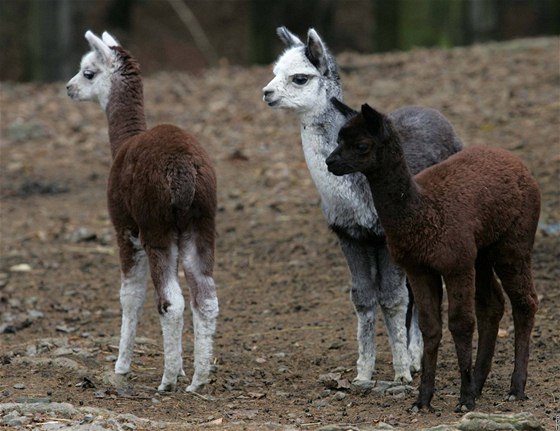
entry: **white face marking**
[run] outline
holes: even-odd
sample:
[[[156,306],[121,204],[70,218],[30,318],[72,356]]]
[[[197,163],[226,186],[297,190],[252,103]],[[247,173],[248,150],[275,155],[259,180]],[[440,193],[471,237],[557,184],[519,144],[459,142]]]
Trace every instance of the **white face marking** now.
[[[112,54],[112,59],[109,63],[95,50],[93,50],[83,56],[80,66],[80,71],[72,78],[68,82],[66,86],[68,95],[72,99],[78,101],[95,101],[99,102],[103,110],[106,110],[111,90],[111,78],[118,65],[115,60],[115,56]]]
[[[270,107],[293,109],[299,113],[316,112],[322,112],[326,107],[328,101],[326,97],[326,86],[322,84],[321,80],[325,79],[304,55],[302,47],[298,46],[290,49],[281,56],[275,66],[273,72],[275,76],[263,89],[263,99]]]
[[[323,76],[305,55],[304,46],[296,46],[285,51],[278,60],[273,71],[275,77],[263,90],[263,100],[274,108],[292,109],[299,114],[301,125],[301,136],[304,154],[311,175],[321,197],[323,210],[328,223],[349,227],[356,224],[369,229],[378,222],[369,187],[361,174],[354,174],[338,177],[328,172],[325,159],[335,148],[338,131],[346,120],[331,106],[330,97],[341,97],[340,82],[336,79]],[[309,77],[304,85],[297,85],[298,78],[302,76]]]

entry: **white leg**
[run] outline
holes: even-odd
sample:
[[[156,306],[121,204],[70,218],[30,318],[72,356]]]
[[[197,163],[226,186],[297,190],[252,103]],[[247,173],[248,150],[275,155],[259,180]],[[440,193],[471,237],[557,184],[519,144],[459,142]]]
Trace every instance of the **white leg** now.
[[[344,237],[339,237],[341,248],[346,258],[352,277],[351,299],[357,316],[357,336],[358,348],[357,375],[354,381],[370,381],[374,372],[376,357],[375,328],[377,301],[374,283],[377,269],[375,259],[372,259],[373,253],[373,248]]]
[[[406,277],[404,271],[393,263],[386,248],[378,249],[379,270],[381,277],[379,296],[379,301],[383,313],[393,357],[393,366],[395,374],[394,380],[408,383],[412,381],[411,370],[411,361],[408,350],[406,319],[409,298],[406,283]]]
[[[411,359],[411,372],[416,373],[421,371],[421,366],[423,350],[423,341],[421,332],[419,327],[418,320],[418,309],[415,304],[412,311],[412,319],[410,325],[408,333],[408,349],[409,355]]]
[[[176,388],[177,378],[183,372],[182,367],[182,338],[183,328],[184,299],[176,275],[168,281],[165,287],[166,297],[170,303],[165,312],[160,315],[160,322],[162,330],[164,347],[164,371],[161,383],[158,388],[159,391],[174,391]]]
[[[360,311],[356,310],[358,321],[357,335],[358,345],[357,375],[354,381],[368,381],[372,379],[372,376],[375,370],[376,353],[375,334],[375,323],[376,317],[375,308],[368,311]]]
[[[115,373],[123,375],[128,373],[130,370],[137,325],[145,301],[148,270],[147,258],[145,252],[141,249],[136,248],[133,259],[133,265],[126,273],[122,273],[121,280],[120,299],[122,311],[121,334],[120,338],[118,358],[115,365]]]
[[[211,299],[207,299],[201,304],[197,308],[191,304],[193,315],[194,341],[194,372],[191,384],[187,387],[187,391],[191,392],[195,392],[208,383],[213,351],[213,338],[216,328],[216,322],[219,310],[217,296]]]
[[[188,392],[196,392],[208,383],[212,360],[213,348],[213,341],[219,309],[214,280],[212,276],[213,252],[213,238],[210,244],[202,250],[197,244],[196,238],[191,238],[184,241],[184,253],[183,266],[190,290],[191,308],[193,315],[194,345],[194,371],[191,384],[187,388]]]

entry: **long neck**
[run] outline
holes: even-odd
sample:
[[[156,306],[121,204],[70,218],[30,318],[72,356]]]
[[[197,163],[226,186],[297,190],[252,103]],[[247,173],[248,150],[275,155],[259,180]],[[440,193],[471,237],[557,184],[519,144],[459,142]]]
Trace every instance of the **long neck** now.
[[[364,172],[371,188],[374,204],[381,222],[388,235],[406,235],[411,220],[421,220],[427,202],[421,190],[415,181],[409,169],[400,143],[394,130],[392,130],[390,139],[378,148],[378,162],[374,169]]]
[[[115,76],[112,83],[111,94],[107,107],[106,112],[108,120],[109,134],[112,156],[114,158],[122,144],[128,139],[146,130],[146,123],[143,104],[143,86],[141,77],[138,70],[137,73],[125,73]]]
[[[337,147],[337,137],[340,129],[344,124],[346,120],[342,114],[329,102],[324,104],[318,103],[316,109],[300,113],[300,121],[302,141],[305,147],[308,142],[316,142],[319,148],[314,148],[314,152],[322,154],[326,159],[331,152]],[[326,171],[326,165],[324,167]]]

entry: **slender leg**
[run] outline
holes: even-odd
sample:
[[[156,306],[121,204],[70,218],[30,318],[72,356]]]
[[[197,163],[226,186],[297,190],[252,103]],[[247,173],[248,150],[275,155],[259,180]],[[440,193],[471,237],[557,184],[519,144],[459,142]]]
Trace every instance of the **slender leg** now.
[[[183,257],[183,267],[190,291],[190,301],[193,318],[194,340],[194,371],[191,384],[187,387],[187,391],[196,392],[208,383],[213,351],[213,341],[219,309],[217,294],[213,277],[214,251],[214,225],[212,219],[197,220],[192,234],[184,236],[181,240],[181,249]]]
[[[408,383],[412,381],[411,370],[411,361],[407,346],[407,333],[406,318],[408,307],[409,295],[404,271],[393,262],[388,251],[385,247],[377,249],[378,263],[378,269],[380,278],[379,301],[387,329],[389,341],[391,347],[393,360],[393,365],[395,373],[394,380]]]
[[[408,270],[407,275],[413,291],[418,310],[419,323],[424,345],[422,360],[422,368],[421,381],[417,400],[413,405],[413,409],[419,409],[426,408],[432,411],[431,404],[431,400],[433,396],[439,343],[442,335],[442,328],[441,305],[443,291],[441,277],[439,274],[430,272],[419,272],[413,273]]]
[[[373,283],[376,277],[376,271],[374,250],[356,241],[352,241],[339,235],[339,241],[347,262],[352,277],[351,298],[358,319],[357,331],[358,353],[356,381],[367,381],[371,380],[375,367],[376,354],[375,337],[375,326],[377,302],[376,294]]]
[[[531,332],[534,324],[534,317],[538,307],[538,300],[532,276],[530,256],[523,259],[497,264],[495,269],[511,302],[515,331],[515,361],[514,370],[511,379],[511,386],[508,395],[508,400],[521,400],[526,399],[525,389],[527,378],[527,371],[529,356],[529,349]]]
[[[500,286],[494,274],[493,269],[491,264],[483,254],[479,254],[476,264],[476,276],[475,280],[476,292],[475,296],[476,312],[478,335],[478,346],[474,372],[475,390],[476,396],[480,396],[485,382],[491,368],[500,321],[503,315],[504,309],[504,297]]]
[[[456,408],[457,412],[472,410],[475,405],[475,390],[472,366],[472,342],[475,324],[475,269],[473,265],[472,269],[451,275],[444,275],[448,296],[449,308],[448,312],[449,328],[454,340],[461,378],[461,386],[459,403]]]
[[[413,304],[412,309],[412,314],[409,327],[408,328],[408,350],[411,362],[410,369],[412,373],[417,373],[421,371],[423,344],[422,336],[419,325],[418,308],[416,304]]]
[[[164,371],[161,383],[158,388],[159,391],[175,391],[177,380],[182,370],[182,341],[184,300],[178,280],[177,273],[178,249],[173,240],[168,242],[167,248],[157,248],[144,245],[149,259],[151,273],[156,292],[164,345]]]
[[[127,233],[121,235],[117,235],[119,245],[121,260],[121,279],[120,300],[122,311],[121,333],[119,345],[119,351],[118,358],[115,365],[115,373],[119,375],[127,374],[130,370],[137,325],[145,301],[148,271],[148,265],[146,255],[138,240]]]

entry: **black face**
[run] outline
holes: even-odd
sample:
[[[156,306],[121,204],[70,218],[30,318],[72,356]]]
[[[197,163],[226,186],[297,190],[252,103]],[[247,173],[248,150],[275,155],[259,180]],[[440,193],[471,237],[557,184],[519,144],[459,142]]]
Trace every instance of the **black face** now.
[[[372,155],[374,145],[374,141],[370,133],[367,130],[362,115],[360,114],[351,119],[340,131],[337,142],[338,146],[326,160],[327,165],[330,172],[338,176],[355,172],[363,172],[369,165]]]

